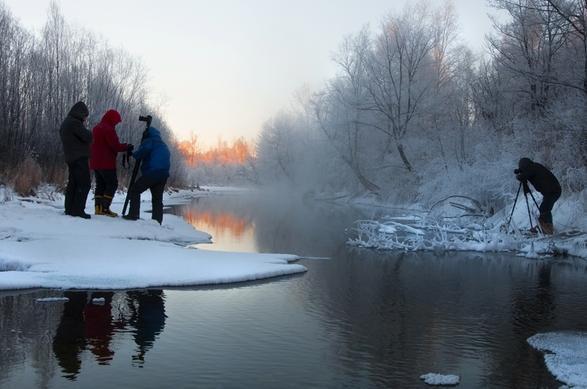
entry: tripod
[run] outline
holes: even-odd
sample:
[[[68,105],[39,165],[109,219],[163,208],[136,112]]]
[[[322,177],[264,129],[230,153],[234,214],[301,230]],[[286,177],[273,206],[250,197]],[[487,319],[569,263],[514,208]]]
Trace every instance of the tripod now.
[[[530,225],[530,230],[534,230],[534,227],[532,219],[530,207],[527,193],[529,193],[537,208],[539,207],[531,191],[524,189],[524,195],[527,207]],[[516,196],[513,207],[508,220],[506,224],[506,232],[509,231],[509,227],[511,223],[512,217],[518,201],[519,195],[523,185],[528,185],[521,182],[520,183]],[[536,228],[541,232],[539,228],[537,224]]]
[[[126,215],[126,211],[130,200],[130,194],[132,186],[134,185],[137,177],[141,162],[141,160],[136,160],[131,177],[130,181],[128,186],[127,193],[124,204],[122,214],[124,216]],[[151,126],[152,118],[149,114],[148,116],[140,116],[138,121],[142,121],[146,122],[146,127],[142,135],[141,144],[144,140],[147,134],[149,127]]]

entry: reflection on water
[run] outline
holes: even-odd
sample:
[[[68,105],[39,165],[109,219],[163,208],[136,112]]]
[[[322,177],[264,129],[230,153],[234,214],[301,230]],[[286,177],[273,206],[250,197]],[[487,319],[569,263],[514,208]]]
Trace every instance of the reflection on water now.
[[[145,355],[164,328],[166,319],[163,292],[159,290],[149,290],[147,291],[129,291],[124,298],[117,292],[117,298],[114,302],[117,314],[115,318],[112,316],[114,292],[65,292],[64,294],[69,300],[64,304],[60,322],[53,340],[53,351],[64,377],[69,380],[75,380],[80,372],[82,365],[81,353],[88,350],[95,358],[99,365],[109,365],[113,358],[115,353],[112,349],[111,344],[115,332],[131,332],[137,349],[132,357],[134,366],[142,367],[145,361]],[[104,299],[99,302],[94,299]]]
[[[129,388],[194,387],[339,387],[425,388],[418,375],[430,372],[460,373],[462,388],[556,388],[560,386],[545,368],[542,354],[532,349],[525,340],[539,331],[587,330],[587,262],[570,258],[540,261],[500,254],[450,253],[385,253],[346,247],[346,229],[355,219],[374,216],[335,207],[277,202],[265,198],[222,197],[202,199],[177,210],[199,228],[216,233],[214,249],[236,248],[263,251],[293,252],[310,257],[329,257],[324,260],[301,260],[310,271],[301,276],[236,286],[189,290],[109,292],[105,293],[40,291],[0,296],[0,388],[120,387]],[[35,298],[65,294],[71,300],[64,304],[37,304]],[[104,297],[104,304],[91,303],[94,297]]]

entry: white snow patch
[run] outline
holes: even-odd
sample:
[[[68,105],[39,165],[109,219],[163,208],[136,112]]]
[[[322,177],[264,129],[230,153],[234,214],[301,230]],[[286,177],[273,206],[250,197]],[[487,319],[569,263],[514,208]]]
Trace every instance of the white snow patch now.
[[[460,377],[456,375],[446,375],[434,373],[429,373],[420,376],[420,379],[424,380],[426,384],[434,386],[454,386],[460,384]]]
[[[39,303],[46,303],[61,302],[65,302],[69,301],[69,298],[65,297],[50,297],[46,298],[37,298],[35,301]]]
[[[141,214],[142,220],[135,222],[104,216],[94,216],[89,220],[66,216],[55,200],[21,199],[0,204],[0,289],[48,288],[67,289],[123,289],[174,286],[190,286],[250,281],[307,271],[303,265],[290,263],[297,260],[298,256],[279,254],[250,254],[208,251],[184,246],[211,242],[210,234],[198,231],[179,217],[165,214],[162,226],[151,220],[149,212]]]
[[[95,305],[104,305],[106,301],[106,299],[104,298],[93,298],[91,301],[92,304]]]
[[[527,340],[530,345],[538,350],[545,352],[544,360],[548,369],[558,381],[565,383],[569,388],[587,388],[587,333],[571,333],[555,332],[553,333],[542,333],[532,336]]]

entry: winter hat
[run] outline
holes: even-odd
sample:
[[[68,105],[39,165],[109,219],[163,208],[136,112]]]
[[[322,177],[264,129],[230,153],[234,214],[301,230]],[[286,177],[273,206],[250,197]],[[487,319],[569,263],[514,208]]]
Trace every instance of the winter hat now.
[[[76,103],[75,103],[69,112],[69,115],[74,117],[80,120],[83,120],[89,116],[89,112],[88,108],[84,102],[80,101]]]
[[[531,159],[527,158],[521,158],[519,161],[519,167],[520,169],[524,169],[528,167],[533,163]]]
[[[102,121],[112,125],[114,126],[121,122],[122,121],[121,116],[118,111],[112,109],[107,111],[104,115],[102,119]]]

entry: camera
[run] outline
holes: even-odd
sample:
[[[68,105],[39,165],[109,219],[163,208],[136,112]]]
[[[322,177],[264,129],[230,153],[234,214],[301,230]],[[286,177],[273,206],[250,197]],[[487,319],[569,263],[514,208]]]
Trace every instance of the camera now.
[[[141,121],[146,122],[149,127],[152,121],[152,116],[150,115],[146,115],[148,116],[139,116],[139,121]]]

